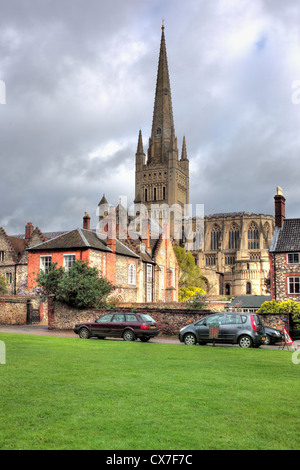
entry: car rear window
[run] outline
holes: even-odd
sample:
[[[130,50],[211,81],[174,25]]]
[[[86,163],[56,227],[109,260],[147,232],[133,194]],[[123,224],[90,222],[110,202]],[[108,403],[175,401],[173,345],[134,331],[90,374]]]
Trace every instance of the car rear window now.
[[[259,316],[255,314],[253,314],[253,316],[255,320],[255,322],[257,326],[260,325],[262,326],[263,324]]]
[[[143,321],[147,322],[152,321],[150,322],[155,322],[155,321],[150,315],[146,314],[140,314],[140,316],[142,320]]]

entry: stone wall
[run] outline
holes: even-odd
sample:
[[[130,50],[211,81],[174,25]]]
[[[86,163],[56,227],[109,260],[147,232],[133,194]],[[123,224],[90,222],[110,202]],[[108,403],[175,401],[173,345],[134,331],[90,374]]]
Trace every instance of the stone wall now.
[[[48,311],[48,323],[49,329],[73,329],[77,322],[92,321],[106,313],[117,311],[118,312],[132,312],[149,314],[158,324],[161,334],[170,335],[177,335],[181,327],[200,319],[212,312],[205,310],[192,310],[157,308],[148,308],[144,307],[132,308],[98,309],[74,309],[64,304],[55,301],[52,306],[49,302]]]
[[[26,324],[27,318],[27,309],[28,297],[18,297],[16,296],[12,297],[6,296],[2,296],[4,297],[0,297],[0,324],[5,325],[21,325]]]
[[[88,321],[93,321],[106,313],[117,311],[118,312],[125,312],[147,313],[158,323],[158,327],[161,333],[165,335],[178,335],[180,329],[188,324],[198,320],[212,313],[210,310],[186,310],[188,309],[158,307],[152,304],[152,309],[149,305],[134,308],[126,307],[111,309],[84,309],[80,310],[71,308],[64,304],[56,302],[48,306],[48,321],[49,329],[59,329],[66,330],[73,329],[76,323]],[[281,330],[285,327],[289,331],[289,318],[288,314],[261,314],[264,324]]]

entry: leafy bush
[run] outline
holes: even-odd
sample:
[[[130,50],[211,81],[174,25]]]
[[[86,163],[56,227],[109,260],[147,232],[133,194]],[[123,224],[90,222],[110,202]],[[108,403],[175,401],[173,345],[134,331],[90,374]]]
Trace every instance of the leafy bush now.
[[[293,320],[299,320],[300,318],[300,305],[296,301],[290,300],[284,301],[280,301],[276,302],[275,300],[270,300],[272,301],[267,301],[263,303],[257,313],[291,313],[292,315]]]
[[[114,286],[104,278],[100,276],[97,268],[88,266],[87,264],[81,261],[76,261],[67,271],[61,267],[57,268],[57,263],[52,263],[48,272],[41,271],[37,277],[37,283],[43,290],[43,297],[52,296],[54,300],[61,301],[72,307],[81,308],[98,308],[106,302],[107,297],[114,288]]]
[[[185,302],[189,300],[192,300],[197,294],[206,295],[206,293],[202,288],[198,287],[180,287],[179,290],[179,302]]]
[[[207,305],[206,294],[198,293],[190,299],[185,302],[187,308],[190,309],[204,309]]]

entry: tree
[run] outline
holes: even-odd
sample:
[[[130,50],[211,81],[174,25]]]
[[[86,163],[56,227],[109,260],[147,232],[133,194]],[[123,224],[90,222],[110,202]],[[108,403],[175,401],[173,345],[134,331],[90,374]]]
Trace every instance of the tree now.
[[[300,305],[298,302],[291,300],[284,301],[280,301],[276,302],[275,300],[270,300],[272,301],[267,301],[262,304],[260,308],[260,309],[257,310],[257,313],[291,313],[293,320],[299,320],[300,318]]]
[[[2,295],[7,294],[7,285],[6,280],[4,276],[0,274],[0,294]]]
[[[178,262],[179,272],[179,288],[196,287],[205,288],[205,284],[202,273],[201,269],[195,264],[195,260],[192,254],[184,250],[186,249],[176,246],[175,245],[174,250]]]
[[[108,295],[115,287],[99,274],[97,268],[88,266],[85,262],[77,261],[67,270],[57,267],[56,263],[52,264],[48,272],[41,272],[37,277],[37,284],[42,287],[44,296],[53,296],[53,300],[61,301],[73,307],[80,308],[97,308],[105,303]]]

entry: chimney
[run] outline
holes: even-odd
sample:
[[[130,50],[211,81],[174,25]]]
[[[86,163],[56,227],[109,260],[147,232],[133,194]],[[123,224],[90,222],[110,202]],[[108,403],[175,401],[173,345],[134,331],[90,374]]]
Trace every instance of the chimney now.
[[[25,240],[27,240],[31,238],[34,228],[31,222],[29,222],[25,227]]]
[[[281,187],[277,187],[277,193],[274,197],[275,203],[275,226],[281,228],[283,224],[283,222],[285,218],[285,199],[283,196]]]
[[[151,233],[150,222],[149,217],[147,212],[142,219],[141,234],[141,238],[142,242],[145,246],[146,251],[150,251],[150,243]]]
[[[108,223],[105,227],[105,231],[107,231],[107,245],[112,251],[114,254],[116,251],[116,220],[115,211],[113,207],[112,207],[109,214],[107,218],[108,219]]]
[[[90,217],[88,213],[86,211],[85,214],[83,218],[83,229],[90,230]]]

